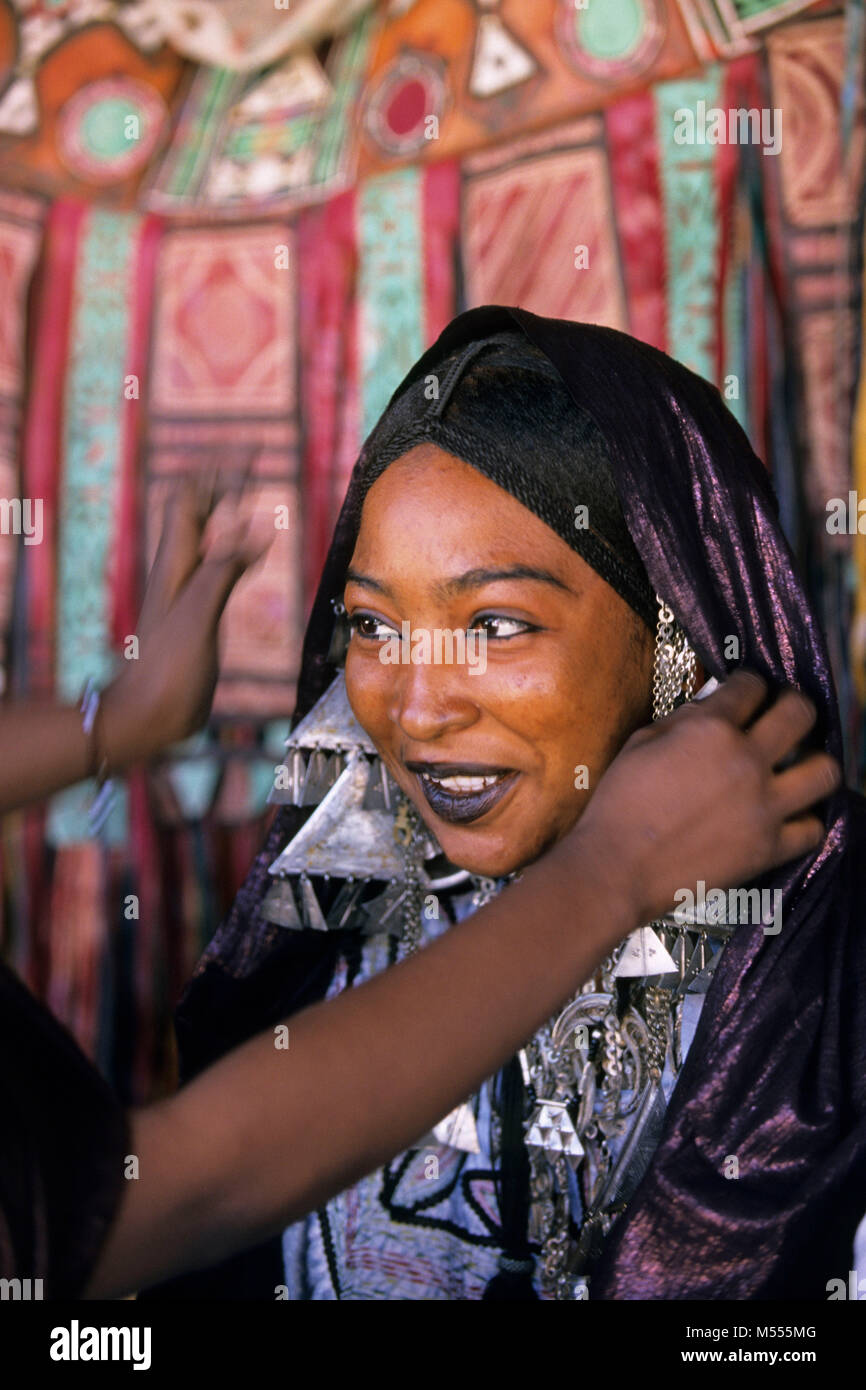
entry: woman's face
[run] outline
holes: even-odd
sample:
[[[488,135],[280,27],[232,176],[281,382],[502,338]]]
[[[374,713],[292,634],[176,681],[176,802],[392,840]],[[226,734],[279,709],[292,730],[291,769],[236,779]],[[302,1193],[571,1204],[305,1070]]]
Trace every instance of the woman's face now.
[[[619,595],[530,510],[467,464],[428,444],[416,447],[388,468],[367,493],[344,596],[352,631],[346,662],[347,693],[354,713],[375,744],[391,776],[413,802],[452,863],[481,875],[501,876],[533,861],[576,822],[603,772],[631,732],[649,720],[653,645],[651,634]],[[467,642],[468,661],[446,663],[448,637],[440,637],[440,664],[423,656],[436,655],[435,630],[486,633]],[[405,622],[413,640],[403,646],[406,664],[381,659],[393,655]],[[432,634],[426,653],[418,630]]]

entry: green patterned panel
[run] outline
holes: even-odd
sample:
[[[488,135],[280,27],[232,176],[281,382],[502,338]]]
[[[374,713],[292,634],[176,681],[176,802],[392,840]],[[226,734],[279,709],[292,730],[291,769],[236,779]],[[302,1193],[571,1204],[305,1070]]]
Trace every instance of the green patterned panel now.
[[[372,429],[397,386],[424,349],[423,314],[423,245],[421,203],[423,173],[416,168],[407,168],[367,181],[359,191],[358,203],[360,364],[364,436]]]
[[[123,439],[124,383],[139,216],[91,208],[86,217],[79,243],[65,391],[57,576],[56,690],[59,700],[75,702],[89,677],[103,685],[112,675],[110,574]],[[93,783],[84,783],[55,797],[50,806],[48,836],[56,846],[89,839],[88,811],[94,792]],[[112,843],[126,839],[125,797],[117,795],[106,832]]]
[[[708,143],[678,144],[674,138],[678,112],[687,109],[696,110],[698,101],[704,101],[708,110],[718,106],[721,93],[721,73],[718,64],[707,68],[699,78],[661,83],[655,89],[656,121],[666,234],[668,352],[707,379],[715,379],[715,283],[718,261],[718,224],[715,167],[718,146]]]

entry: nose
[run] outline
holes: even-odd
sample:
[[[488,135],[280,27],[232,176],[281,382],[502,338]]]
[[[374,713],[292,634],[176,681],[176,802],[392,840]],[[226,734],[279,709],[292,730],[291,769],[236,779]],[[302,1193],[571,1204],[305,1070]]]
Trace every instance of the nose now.
[[[393,666],[395,677],[389,700],[389,717],[412,742],[424,742],[471,727],[478,722],[481,713],[468,669],[463,665],[426,663]]]

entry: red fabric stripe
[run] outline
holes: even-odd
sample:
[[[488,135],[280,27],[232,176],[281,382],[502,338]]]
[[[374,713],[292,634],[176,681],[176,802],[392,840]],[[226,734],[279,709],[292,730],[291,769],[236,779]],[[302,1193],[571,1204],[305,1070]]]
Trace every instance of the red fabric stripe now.
[[[63,394],[65,389],[69,332],[79,239],[88,204],[66,197],[53,204],[46,221],[44,253],[38,269],[34,305],[35,326],[22,455],[22,482],[26,496],[43,499],[43,544],[28,549],[28,605],[30,694],[53,694],[54,678],[55,584],[58,508],[62,469]]]
[[[349,191],[321,206],[307,210],[298,218],[296,248],[299,291],[300,395],[302,425],[304,432],[302,462],[302,512],[305,540],[305,587],[308,611],[315,593],[332,534],[336,509],[342,499],[343,481],[357,450],[358,418],[355,314],[356,248],[354,191]]]
[[[629,331],[636,337],[662,350],[667,350],[665,229],[664,220],[664,200],[660,181],[654,103],[651,93],[643,93],[618,102],[607,109],[604,117],[614,205],[629,316]]]
[[[524,193],[525,203],[521,220],[520,238],[515,247],[516,253],[510,268],[513,278],[509,287],[508,301],[517,305],[526,305],[540,284],[544,284],[548,274],[548,262],[551,246],[558,245],[558,233],[563,223],[575,218],[574,194],[580,181],[570,179],[558,185],[557,189],[539,197]],[[557,316],[558,307],[551,306],[551,316]]]
[[[459,207],[460,177],[459,164],[455,161],[448,161],[431,166],[422,173],[422,227],[424,239],[424,341],[427,346],[436,339],[454,316],[456,309],[455,251],[459,233]]]
[[[474,260],[478,266],[489,263],[494,256],[503,237],[508,237],[511,229],[512,218],[516,213],[518,229],[521,221],[521,208],[525,195],[523,187],[514,183],[509,183],[504,192],[498,189],[493,196],[497,204],[494,216],[485,216],[483,226],[489,229],[480,242],[474,249]]]

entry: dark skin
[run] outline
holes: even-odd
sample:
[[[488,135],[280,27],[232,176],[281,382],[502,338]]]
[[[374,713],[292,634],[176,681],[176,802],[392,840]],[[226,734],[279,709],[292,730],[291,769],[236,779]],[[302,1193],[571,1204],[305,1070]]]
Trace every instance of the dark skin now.
[[[577,822],[602,774],[632,732],[650,721],[654,636],[618,593],[538,517],[475,469],[429,443],[413,449],[384,472],[367,494],[344,598],[353,631],[346,662],[347,693],[356,717],[372,738],[390,773],[416,806],[451,862],[480,874],[499,876],[532,862]],[[460,826],[443,821],[429,805],[408,762],[468,760],[515,769],[520,775],[505,799],[477,822]],[[412,628],[486,630],[487,669],[471,675],[467,664],[392,665],[380,661],[381,641],[407,620]],[[577,766],[588,768],[588,787],[574,787]],[[487,577],[530,567],[538,576]]]
[[[512,621],[515,642],[489,640],[486,675],[471,678],[461,667],[387,668],[354,636],[347,671],[354,708],[402,786],[412,789],[401,758],[447,739],[447,756],[464,756],[464,743],[520,770],[518,781],[486,825],[434,827],[449,857],[487,874],[526,864],[520,879],[453,931],[361,986],[291,1017],[289,1048],[266,1031],[221,1059],[168,1100],[130,1113],[130,1151],[139,1161],[85,1293],[91,1297],[114,1296],[220,1259],[276,1233],[408,1146],[499,1067],[585,981],[625,934],[672,906],[677,888],[698,878],[726,888],[817,847],[825,830],[811,808],[840,784],[839,767],[826,755],[814,755],[780,773],[774,770],[811,728],[816,713],[808,700],[789,690],[758,718],[768,690],[762,679],[739,671],[707,700],[629,735],[646,718],[652,644],[636,662],[628,610],[563,544],[509,497],[505,524],[480,476],[437,460],[434,486],[405,506],[405,487],[417,459],[390,468],[366,501],[357,556],[408,610],[389,608],[387,622],[463,624],[492,608]],[[433,601],[436,583],[495,561],[500,568],[505,556],[547,567],[554,579],[512,579]],[[574,762],[590,765],[590,794],[573,790]],[[480,506],[471,526],[461,508]]]
[[[218,673],[217,648],[218,625],[229,596],[243,573],[265,553],[274,533],[272,516],[252,516],[237,497],[226,494],[217,503],[211,486],[182,483],[168,500],[159,547],[151,571],[136,631],[140,646],[138,659],[121,662],[118,676],[104,689],[96,740],[108,775],[122,773],[135,764],[152,758],[201,727],[208,717]],[[84,732],[79,707],[47,702],[43,704],[11,704],[0,707],[0,814],[40,799],[89,775],[95,744]]]

